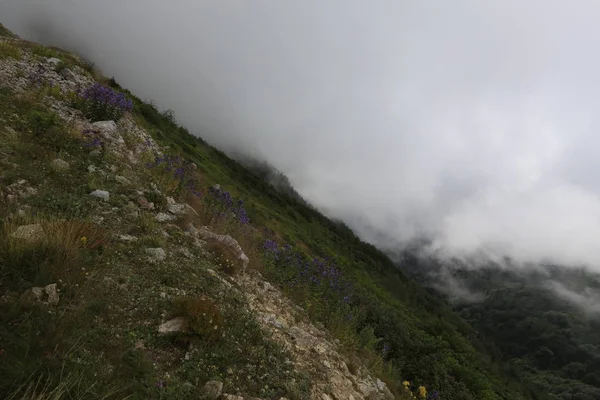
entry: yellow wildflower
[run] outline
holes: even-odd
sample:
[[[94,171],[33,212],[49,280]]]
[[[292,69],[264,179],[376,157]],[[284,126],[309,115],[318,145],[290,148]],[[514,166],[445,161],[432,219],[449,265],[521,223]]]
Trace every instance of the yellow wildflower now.
[[[409,381],[405,381],[401,384],[405,387],[404,388],[408,389],[410,385],[410,382]]]
[[[86,236],[82,236],[84,237],[81,237],[81,241],[83,246],[86,246],[87,241],[87,237]]]
[[[419,396],[422,398],[426,398],[427,394],[426,388],[424,386],[420,386],[418,389]]]

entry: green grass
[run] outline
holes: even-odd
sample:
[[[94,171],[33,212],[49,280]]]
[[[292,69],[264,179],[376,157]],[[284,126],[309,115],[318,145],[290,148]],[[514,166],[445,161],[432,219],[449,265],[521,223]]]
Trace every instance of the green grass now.
[[[19,60],[21,59],[22,55],[20,48],[9,42],[0,41],[0,59],[11,58],[13,58]]]

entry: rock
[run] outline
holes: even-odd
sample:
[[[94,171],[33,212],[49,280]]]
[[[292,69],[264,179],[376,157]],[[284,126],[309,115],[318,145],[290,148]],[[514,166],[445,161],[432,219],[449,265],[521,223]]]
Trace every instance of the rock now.
[[[32,302],[36,301],[46,303],[52,305],[57,305],[60,300],[56,283],[47,285],[43,288],[39,287],[33,287],[24,292],[21,296],[22,301]]]
[[[179,247],[178,250],[183,256],[189,259],[195,258],[194,257],[193,255],[188,248],[184,247]]]
[[[102,153],[101,154],[101,150],[97,149],[93,149],[95,150],[90,151],[89,156],[94,157],[100,157]]]
[[[87,167],[87,171],[90,173],[94,173],[97,169],[94,165],[90,165]]]
[[[57,285],[55,283],[53,284],[47,285],[44,289],[44,290],[48,296],[47,301],[49,304],[53,305],[57,305],[59,301],[59,297],[57,289]]]
[[[221,395],[223,388],[223,383],[218,381],[208,381],[201,390],[201,395],[205,397],[208,400],[214,400],[218,399]]]
[[[49,58],[45,61],[49,64],[50,64],[52,68],[56,68],[62,61],[60,59],[56,58]]]
[[[234,395],[228,394],[223,394],[221,398],[223,400],[243,400],[245,399],[241,396]]]
[[[206,240],[216,240],[220,242],[230,248],[242,262],[242,274],[244,273],[249,263],[249,259],[243,251],[243,250],[239,244],[234,238],[229,235],[222,235],[216,234],[212,232],[206,227],[202,227],[198,232],[199,238]]]
[[[180,215],[185,213],[185,205],[183,204],[172,203],[174,204],[170,204],[167,206],[167,210],[171,213],[175,215]]]
[[[108,201],[110,196],[108,191],[100,190],[97,189],[90,193],[90,195],[100,198],[105,201]]]
[[[43,288],[39,287],[32,287],[24,292],[21,296],[20,299],[23,301],[29,302],[42,301],[44,294]]]
[[[138,203],[141,209],[152,210],[154,209],[154,203],[150,202],[144,197],[139,197],[138,199]]]
[[[30,225],[23,225],[18,227],[11,235],[11,237],[19,239],[23,239],[29,241],[36,241],[42,239],[44,236],[44,230],[40,224],[32,224]]]
[[[332,367],[331,363],[327,360],[323,360],[323,364],[326,368],[331,369]]]
[[[101,121],[95,122],[91,124],[92,129],[99,132],[105,139],[112,139],[112,135],[117,132],[117,126],[114,121],[110,120],[111,121]]]
[[[174,333],[183,331],[185,328],[186,322],[183,317],[176,317],[162,324],[158,328],[158,332],[162,334]]]
[[[72,81],[77,81],[77,77],[74,72],[73,72],[68,68],[64,68],[60,73],[60,74],[64,79]]]
[[[143,341],[140,340],[136,342],[135,347],[135,348],[139,350],[143,350],[145,349],[145,345]]]
[[[61,159],[55,159],[51,162],[51,166],[55,171],[60,172],[64,172],[68,171],[69,167],[68,163]]]
[[[162,261],[166,259],[166,252],[161,248],[146,248],[145,251],[154,261]]]
[[[197,165],[195,163],[191,163],[190,166],[192,170],[197,170]]]
[[[314,348],[313,350],[317,353],[320,354],[325,354],[327,350],[323,344],[317,344]]]
[[[130,185],[131,183],[131,181],[123,176],[117,175],[116,177],[115,175],[115,180],[120,183],[126,185]]]
[[[325,393],[322,393],[321,396],[321,400],[333,400],[331,396]]]
[[[177,219],[177,217],[173,215],[164,213],[161,212],[156,215],[156,219],[157,221],[162,223],[165,222],[173,221]]]
[[[119,239],[122,241],[127,242],[133,242],[138,240],[138,238],[130,235],[128,234],[122,234],[124,235],[119,235]]]

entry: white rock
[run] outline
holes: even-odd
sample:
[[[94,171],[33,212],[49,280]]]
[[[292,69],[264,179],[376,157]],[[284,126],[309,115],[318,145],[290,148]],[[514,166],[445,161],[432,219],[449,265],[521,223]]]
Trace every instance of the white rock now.
[[[40,224],[32,224],[30,225],[23,225],[18,227],[11,235],[11,237],[19,239],[25,239],[23,240],[33,241],[38,240],[44,237],[44,230]]]
[[[156,220],[159,222],[168,222],[173,221],[177,219],[177,217],[173,215],[164,213],[161,212],[156,215]]]
[[[24,292],[21,296],[21,300],[26,301],[37,301],[47,303],[51,305],[57,305],[60,299],[58,293],[57,286],[55,283],[47,285],[43,288],[39,287],[33,287]]]
[[[100,198],[105,201],[108,201],[110,196],[108,191],[100,190],[97,189],[90,193],[90,195]]]
[[[59,301],[59,297],[57,289],[57,285],[54,283],[55,284],[50,284],[45,287],[44,286],[44,290],[48,296],[47,302],[52,305],[57,305]]]
[[[180,215],[185,213],[185,205],[183,204],[179,204],[173,203],[175,204],[169,204],[167,208],[169,212],[175,215]]]
[[[87,171],[90,173],[94,173],[97,169],[94,165],[90,165],[87,167]]]
[[[105,139],[109,139],[112,138],[112,134],[116,132],[117,130],[117,126],[115,122],[111,120],[109,121],[101,121],[95,122],[91,124],[93,130],[95,130],[99,132]]]
[[[122,234],[124,235],[120,235],[119,238],[121,241],[128,242],[133,242],[138,240],[138,238],[134,236],[128,235],[130,234]]]
[[[153,260],[159,261],[163,261],[166,257],[166,252],[161,248],[146,248],[145,251]]]
[[[52,67],[56,67],[58,65],[62,62],[60,59],[56,58],[49,58],[46,60],[50,65],[51,63]]]
[[[234,395],[228,394],[223,394],[221,398],[224,400],[243,400],[245,399],[241,396]]]
[[[181,317],[177,317],[162,324],[158,327],[158,332],[163,334],[179,332],[183,331],[186,324],[185,318]]]

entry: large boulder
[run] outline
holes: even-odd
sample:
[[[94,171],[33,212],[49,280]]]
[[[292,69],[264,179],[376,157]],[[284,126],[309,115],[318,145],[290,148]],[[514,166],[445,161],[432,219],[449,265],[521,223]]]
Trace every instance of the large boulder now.
[[[206,227],[202,227],[198,232],[198,238],[205,240],[215,240],[230,248],[242,263],[242,273],[244,273],[250,261],[239,244],[234,238],[229,235],[222,235],[212,232]]]

